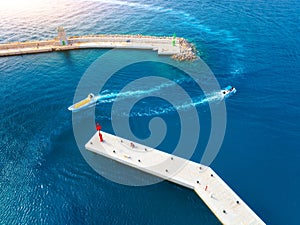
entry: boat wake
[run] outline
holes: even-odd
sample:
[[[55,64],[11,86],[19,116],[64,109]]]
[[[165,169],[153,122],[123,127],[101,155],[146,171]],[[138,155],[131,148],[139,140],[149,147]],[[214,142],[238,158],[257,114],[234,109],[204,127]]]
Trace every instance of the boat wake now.
[[[182,105],[174,105],[172,106],[168,105],[164,105],[150,109],[147,111],[143,110],[143,111],[136,112],[132,112],[128,115],[123,114],[123,116],[136,117],[155,116],[159,116],[180,111],[188,110],[193,107],[199,107],[206,104],[216,102],[216,103],[222,101],[224,98],[224,94],[223,96],[221,92],[214,92],[206,96],[202,96],[195,98],[192,99],[192,102],[183,103]]]
[[[182,83],[187,81],[187,79],[182,78],[184,79],[179,79],[175,81],[174,82],[171,82],[164,83],[160,85],[147,90],[140,90],[121,92],[113,92],[109,93],[109,90],[106,90],[102,92],[97,96],[94,97],[97,98],[97,103],[99,104],[106,103],[110,103],[114,101],[115,101],[115,99],[121,100],[125,100],[132,97],[132,98],[147,97],[152,95],[150,94],[159,93],[159,91],[165,88],[173,86],[175,82],[177,84],[182,84]]]
[[[132,108],[136,106],[139,107],[131,111],[129,116],[127,111],[122,108],[122,104],[118,105],[117,110],[112,112],[121,116],[138,117],[145,116],[156,116],[170,113],[178,111],[190,110],[193,107],[199,107],[207,104],[220,102],[236,92],[235,88],[231,86],[227,86],[225,89],[213,91],[210,93],[203,94],[203,92],[199,90],[199,86],[194,86],[192,78],[187,77],[183,77],[171,81],[165,82],[151,88],[141,86],[139,89],[128,90],[124,91],[116,90],[110,90],[108,89],[104,90],[97,95],[89,94],[89,96],[93,96],[91,99],[87,98],[67,108],[72,111],[79,111],[86,108],[90,108],[101,105],[102,114],[107,109],[111,112],[111,104],[118,103],[125,103],[127,108],[130,103]],[[178,94],[174,95],[174,89],[171,88],[177,85],[181,86],[183,89],[187,88],[192,92],[187,96]],[[170,99],[173,103],[168,102]],[[140,107],[137,105],[142,104]],[[168,99],[165,99],[166,95]]]
[[[196,97],[191,98],[192,101],[184,102],[182,104],[178,105],[163,104],[159,106],[155,106],[150,108],[142,108],[138,111],[132,111],[129,116],[125,113],[120,113],[120,116],[138,117],[149,116],[157,116],[166,114],[178,111],[188,110],[192,107],[199,107],[206,104],[217,102],[224,100],[225,96],[221,91],[216,91],[207,95],[203,95]],[[152,96],[150,95],[160,90],[164,87],[169,86],[169,84],[165,84],[149,90],[142,90],[130,91],[119,93],[113,93],[95,96],[98,99],[97,104],[98,105],[115,102],[116,101],[125,101],[131,98],[138,98]],[[122,110],[118,111],[121,112]],[[160,95],[155,95],[158,96]]]

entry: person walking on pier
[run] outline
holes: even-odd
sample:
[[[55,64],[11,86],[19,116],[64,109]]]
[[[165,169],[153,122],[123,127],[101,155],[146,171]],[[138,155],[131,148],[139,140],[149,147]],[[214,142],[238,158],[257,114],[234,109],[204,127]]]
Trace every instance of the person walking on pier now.
[[[99,132],[99,136],[100,142],[101,142],[105,141],[103,139],[103,137],[101,133],[102,132]]]

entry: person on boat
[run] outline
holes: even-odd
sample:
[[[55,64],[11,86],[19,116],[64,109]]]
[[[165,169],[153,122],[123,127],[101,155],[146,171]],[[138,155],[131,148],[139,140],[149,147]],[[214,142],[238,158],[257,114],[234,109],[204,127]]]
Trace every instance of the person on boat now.
[[[93,94],[89,94],[88,97],[90,100],[94,98],[94,95]]]

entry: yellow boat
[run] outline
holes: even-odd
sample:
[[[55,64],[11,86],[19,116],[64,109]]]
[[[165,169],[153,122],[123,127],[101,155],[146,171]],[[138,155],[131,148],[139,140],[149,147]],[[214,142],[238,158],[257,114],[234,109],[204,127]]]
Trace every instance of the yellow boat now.
[[[95,94],[90,93],[87,97],[87,98],[84,99],[79,102],[72,105],[68,107],[68,110],[73,111],[77,111],[81,109],[85,108],[93,104],[94,102],[95,104],[97,100],[94,95]]]

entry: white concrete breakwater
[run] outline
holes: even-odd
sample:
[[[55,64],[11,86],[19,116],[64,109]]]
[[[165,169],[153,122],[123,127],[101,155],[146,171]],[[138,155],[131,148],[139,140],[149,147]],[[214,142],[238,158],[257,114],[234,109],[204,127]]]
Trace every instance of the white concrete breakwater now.
[[[190,43],[183,38],[163,37],[152,36],[136,35],[103,34],[101,35],[73,36],[68,38],[66,45],[61,45],[60,40],[57,38],[50,40],[39,41],[17,42],[2,44],[0,44],[0,56],[13,56],[18,55],[39,53],[55,51],[60,51],[81,49],[88,48],[111,48],[134,49],[152,50],[157,51],[159,55],[167,55],[171,56],[176,60],[194,60],[196,56],[194,49]]]
[[[196,193],[211,210],[214,214],[223,224],[234,225],[263,225],[265,224],[251,209],[210,167],[208,167],[170,154],[130,141],[101,131],[104,141],[100,143],[98,133],[95,134],[84,147],[88,150],[128,166],[152,175],[169,181],[188,188],[194,190]]]

